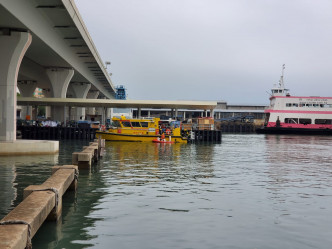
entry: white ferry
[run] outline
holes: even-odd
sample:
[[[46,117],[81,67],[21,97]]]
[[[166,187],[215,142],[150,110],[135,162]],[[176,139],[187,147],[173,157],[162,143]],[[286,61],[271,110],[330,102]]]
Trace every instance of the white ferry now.
[[[288,89],[285,89],[283,80],[284,68],[285,68],[283,64],[282,75],[279,82],[279,87],[272,88],[272,93],[270,99],[270,106],[265,110],[266,118],[264,127],[257,129],[257,133],[286,134],[319,134],[332,135],[332,97],[320,97],[312,96],[308,97],[298,96],[291,96]]]

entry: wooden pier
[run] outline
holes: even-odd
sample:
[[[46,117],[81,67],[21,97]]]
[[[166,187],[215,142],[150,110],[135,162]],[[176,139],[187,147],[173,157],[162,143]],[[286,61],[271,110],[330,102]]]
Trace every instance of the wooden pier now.
[[[91,140],[95,139],[96,128],[91,128],[69,127],[48,127],[28,126],[18,126],[16,130],[21,131],[22,139],[28,139],[51,140],[63,140],[80,139],[84,139]]]

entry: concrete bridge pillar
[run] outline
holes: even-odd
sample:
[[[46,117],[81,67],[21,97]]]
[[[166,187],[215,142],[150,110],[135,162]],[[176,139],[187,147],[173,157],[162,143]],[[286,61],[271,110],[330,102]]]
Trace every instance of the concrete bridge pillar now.
[[[74,70],[70,68],[50,68],[46,70],[47,77],[48,76],[52,86],[53,97],[58,98],[66,98],[66,95],[69,83],[72,78],[74,74]],[[54,106],[53,105],[52,110],[53,119],[59,121],[66,123],[66,107],[62,107]]]
[[[46,119],[51,118],[51,106],[45,106],[45,115]],[[50,89],[43,89],[42,91],[44,96],[47,98],[53,97],[52,96]]]
[[[99,108],[95,108],[97,109],[96,112],[97,115],[100,115],[100,120],[102,124],[103,119],[106,114],[105,113],[104,107],[97,107]],[[106,97],[102,97],[101,99],[106,99]]]
[[[21,62],[26,52],[32,41],[32,37],[30,33],[11,30],[9,29],[0,29],[0,100],[0,141],[5,141],[14,142],[16,139],[16,98],[17,78]]]
[[[71,85],[76,98],[86,98],[89,91],[91,87],[91,84],[79,83],[72,83]],[[76,107],[75,110],[73,114],[74,116],[74,120],[85,120],[85,107]]]
[[[92,92],[88,92],[87,97],[89,99],[97,99],[99,95],[99,91],[90,91]],[[93,107],[91,108],[87,108],[87,114],[90,115],[95,115],[95,108]]]
[[[19,90],[22,97],[33,97],[34,92],[37,86],[37,82],[35,81],[26,80],[24,81],[19,81],[17,84],[17,86]],[[28,114],[31,118],[32,116],[32,106],[23,106],[22,109],[21,117],[22,119],[26,119],[26,117]]]

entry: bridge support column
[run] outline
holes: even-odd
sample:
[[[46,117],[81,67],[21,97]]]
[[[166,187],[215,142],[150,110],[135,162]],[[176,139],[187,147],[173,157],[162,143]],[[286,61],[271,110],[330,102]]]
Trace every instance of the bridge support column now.
[[[73,90],[76,97],[77,98],[81,98],[85,99],[91,87],[91,84],[79,83],[72,83],[71,85]],[[78,121],[79,120],[85,120],[85,107],[76,107],[74,113],[73,112],[74,120]]]
[[[37,85],[37,82],[35,81],[25,80],[27,81],[19,81],[17,85],[18,88],[22,97],[33,97],[33,95]],[[22,119],[26,119],[26,117],[28,114],[31,118],[32,116],[32,106],[23,106],[22,109],[21,117]]]
[[[53,97],[58,98],[66,98],[66,95],[69,83],[74,74],[74,70],[70,68],[50,68],[46,70],[46,73],[50,80],[52,87]],[[66,123],[65,116],[65,108],[64,108],[60,106],[53,106],[52,111],[53,119],[59,121]]]
[[[89,99],[97,99],[99,95],[99,91],[90,91],[92,92],[88,92],[87,97]],[[93,107],[91,108],[87,108],[87,115],[95,115],[95,108]]]
[[[0,62],[0,141],[5,141],[14,142],[16,139],[16,98],[17,78],[21,62],[25,53],[30,45],[32,40],[31,34],[27,32],[20,32],[7,29],[0,29],[0,55],[1,53]]]
[[[48,119],[48,118],[51,119],[51,106],[45,106],[45,118]],[[43,89],[42,92],[44,96],[48,98],[52,97],[51,94],[50,89]]]

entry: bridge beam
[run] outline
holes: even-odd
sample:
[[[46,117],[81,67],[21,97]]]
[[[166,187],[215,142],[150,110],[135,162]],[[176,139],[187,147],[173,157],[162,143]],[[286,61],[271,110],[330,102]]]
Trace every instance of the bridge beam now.
[[[30,33],[26,32],[10,30],[11,29],[0,29],[0,55],[1,53],[0,62],[0,141],[14,142],[16,139],[16,106],[17,82],[18,74],[21,62],[26,52],[32,41],[32,37]]]

